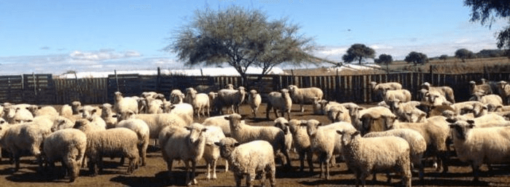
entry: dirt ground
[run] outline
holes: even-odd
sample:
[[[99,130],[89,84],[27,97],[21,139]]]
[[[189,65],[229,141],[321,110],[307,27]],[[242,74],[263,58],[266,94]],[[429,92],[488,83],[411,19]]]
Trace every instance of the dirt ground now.
[[[94,177],[90,176],[87,169],[82,169],[79,178],[73,183],[68,183],[68,179],[49,180],[45,177],[50,171],[37,172],[37,166],[34,162],[35,158],[30,156],[22,157],[21,169],[17,172],[13,172],[14,165],[9,164],[8,159],[4,158],[0,165],[0,186],[106,186],[149,186],[153,187],[164,186],[172,186],[165,179],[167,169],[166,162],[162,159],[160,150],[151,146],[149,149],[147,166],[140,168],[130,175],[125,174],[128,165],[118,166],[119,159],[104,158],[105,162],[105,170],[99,175]],[[420,181],[414,173],[412,182],[414,186],[510,186],[510,167],[506,165],[495,165],[493,173],[488,173],[486,165],[482,167],[480,182],[473,184],[472,179],[471,167],[453,158],[451,162],[450,171],[447,175],[436,172],[431,166],[426,167],[424,182]],[[278,166],[276,176],[277,186],[293,187],[300,186],[355,186],[353,173],[348,172],[344,163],[340,163],[338,167],[331,167],[331,180],[318,179],[319,170],[318,163],[314,163],[315,173],[306,172],[302,173],[298,171],[299,163],[297,154],[291,152],[292,168],[288,169]],[[197,169],[198,186],[236,186],[232,172],[224,172],[224,161],[220,159],[218,168],[217,179],[208,181],[205,177],[206,173],[205,161],[199,162]],[[249,106],[241,106],[241,113],[245,116],[247,124],[260,125],[272,125],[272,121],[265,120],[265,104],[259,109],[258,118],[252,118]],[[309,119],[313,118],[327,124],[329,120],[324,116],[311,115],[311,108],[307,107],[304,114],[297,112],[299,106],[293,105],[292,119]],[[372,182],[370,176],[366,183],[371,186],[399,186],[400,178],[393,179],[390,183],[386,183],[386,176],[378,173],[376,183]],[[185,186],[184,163],[174,164],[175,186]],[[259,186],[259,182],[255,181],[254,185]],[[275,119],[272,112],[270,118]],[[195,119],[200,122],[204,120]]]

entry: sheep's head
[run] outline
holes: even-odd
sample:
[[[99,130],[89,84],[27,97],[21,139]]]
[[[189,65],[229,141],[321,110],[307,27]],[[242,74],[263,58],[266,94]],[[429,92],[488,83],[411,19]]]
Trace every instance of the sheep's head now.
[[[73,113],[73,115],[77,114],[80,112],[78,111],[81,106],[81,102],[79,101],[73,101],[71,104],[72,109]]]
[[[395,123],[396,117],[395,115],[382,115],[381,118],[383,122],[383,126],[386,130],[391,129],[393,129],[393,124]]]
[[[274,125],[276,127],[282,129],[282,130],[286,136],[289,132],[289,126],[288,128],[289,123],[284,117],[280,117],[276,119],[275,118]]]
[[[14,117],[16,113],[16,108],[12,106],[8,106],[4,107],[4,114],[6,117],[11,119],[14,118]]]
[[[215,142],[215,146],[216,144],[220,149],[220,153],[221,157],[225,158],[229,158],[234,150],[236,149],[236,147],[240,145],[235,139],[228,137],[222,139],[218,142]]]
[[[422,83],[421,87],[424,89],[429,90],[431,85],[429,84],[431,83],[425,82],[423,83]]]
[[[317,129],[317,128],[323,124],[319,122],[320,121],[313,119],[308,120],[304,125],[307,127],[307,134],[311,137],[316,135]]]
[[[225,88],[230,90],[234,90],[234,85],[232,84],[228,84],[224,86],[226,87]]]
[[[242,116],[238,114],[234,114],[236,113],[229,115],[228,115],[224,117],[225,119],[229,121],[229,123],[231,130],[239,130],[241,121],[242,120]]]
[[[73,127],[73,128],[78,129],[82,131],[86,131],[84,130],[90,127],[91,123],[88,119],[80,119],[76,121]]]
[[[97,111],[98,110],[94,107],[90,106],[84,106],[79,109],[79,113],[81,113],[83,119],[84,118],[91,118]]]
[[[197,123],[193,123],[192,125],[185,127],[189,132],[190,130],[189,139],[189,143],[192,144],[196,145],[200,143],[205,141],[205,138],[203,133],[207,131],[207,129],[202,126],[203,125]]]
[[[481,84],[485,84],[486,83],[486,79],[484,78],[479,79],[481,80]]]
[[[135,115],[135,112],[130,110],[126,111],[123,111],[118,114],[114,115],[116,114],[111,114],[111,117],[116,117],[118,122],[123,121],[121,120],[134,119]]]
[[[31,112],[23,108],[16,108],[14,117],[13,118],[14,122],[19,124],[24,123],[29,123],[33,121],[33,116]]]
[[[504,90],[506,85],[507,85],[507,82],[502,80],[503,81],[498,82],[498,85],[501,90]]]
[[[341,141],[342,145],[347,146],[345,145],[350,145],[355,138],[360,138],[361,136],[361,132],[353,129],[345,129],[343,130],[338,130],[335,132],[341,135]]]
[[[373,81],[369,83],[371,84],[370,85],[372,89],[375,89],[377,84],[377,82]]]
[[[288,123],[289,131],[292,133],[294,133],[298,131],[298,128],[302,128],[302,126],[306,126],[307,122],[307,120],[303,120],[291,119]]]
[[[449,126],[453,131],[454,136],[461,140],[466,140],[467,137],[470,130],[471,129],[475,127],[475,122],[472,120],[462,120],[454,118],[449,118],[445,120],[450,123]]]
[[[251,91],[250,89],[250,96],[251,98],[255,98],[258,93],[257,91],[252,89]]]
[[[64,117],[59,116],[54,122],[51,128],[51,131],[54,132],[58,130],[60,130],[68,128],[72,128],[74,125],[72,121]]]

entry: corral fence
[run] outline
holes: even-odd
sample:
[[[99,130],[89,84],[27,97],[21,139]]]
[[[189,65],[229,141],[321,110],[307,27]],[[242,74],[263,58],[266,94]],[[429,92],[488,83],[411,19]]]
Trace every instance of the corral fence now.
[[[0,102],[44,104],[68,104],[75,100],[79,100],[85,104],[113,103],[114,91],[120,91],[125,96],[137,96],[146,91],[155,91],[166,94],[167,98],[172,89],[184,90],[189,87],[194,87],[200,92],[216,91],[228,84],[240,85],[242,79],[238,76],[196,76],[174,75],[142,75],[136,74],[110,75],[106,78],[95,78],[63,79],[55,78],[50,74],[27,74],[12,76],[0,76]],[[435,86],[447,85],[454,89],[456,101],[464,101],[469,99],[469,81],[474,80],[479,82],[482,77],[489,81],[510,80],[510,73],[480,73],[458,74],[410,73],[391,73],[389,74],[352,75],[308,76],[278,75],[265,75],[258,84],[246,89],[255,89],[264,96],[272,91],[287,87],[292,84],[302,87],[320,87],[324,92],[324,99],[342,102],[371,103],[379,101],[373,94],[369,86],[370,81],[381,82],[400,82],[404,88],[410,90],[415,99],[423,82],[428,82]],[[248,80],[256,80],[258,75],[248,75]]]

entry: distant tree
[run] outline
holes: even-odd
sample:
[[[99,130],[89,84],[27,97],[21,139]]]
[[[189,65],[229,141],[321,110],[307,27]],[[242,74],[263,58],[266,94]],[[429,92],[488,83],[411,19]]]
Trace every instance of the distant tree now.
[[[465,63],[465,59],[467,59],[474,58],[474,54],[473,52],[468,50],[464,48],[460,49],[458,49],[455,53],[455,57],[461,59],[463,63],[464,61]]]
[[[412,51],[405,57],[404,61],[409,62],[407,63],[412,63],[416,66],[417,64],[421,64],[422,65],[428,62],[428,60],[427,55],[418,52]]]
[[[375,56],[375,52],[372,48],[368,47],[363,44],[353,44],[347,51],[347,53],[341,58],[345,61],[344,62],[350,63],[354,61],[358,61],[359,65],[365,59],[370,58],[374,58]]]
[[[389,63],[390,65],[393,61],[392,56],[387,54],[383,54],[379,55],[379,58],[374,60],[374,62],[377,64],[381,64],[382,66],[382,64],[386,65],[386,69],[388,73],[389,71]]]
[[[444,61],[445,63],[446,59],[447,61],[448,55],[444,54],[440,56],[439,59]]]
[[[476,22],[480,21],[481,25],[488,25],[490,28],[495,21],[497,17],[506,19],[510,18],[510,3],[506,0],[464,0],[464,6],[471,6],[471,21]],[[497,47],[501,49],[506,49],[506,55],[510,58],[510,26],[508,26],[496,34],[498,35]]]
[[[494,50],[488,49],[484,49],[480,51],[475,55],[480,58],[498,57],[504,56],[505,51],[494,49],[496,50],[492,49]]]
[[[258,76],[260,81],[262,76],[270,72],[273,67],[286,63],[287,64],[299,65],[305,63],[321,63],[321,61],[308,53],[318,48],[313,44],[313,39],[304,36],[298,32],[300,28],[296,25],[288,23],[286,19],[273,20],[269,21],[266,15],[258,10],[250,10],[235,6],[226,9],[216,11],[208,9],[201,11],[197,10],[194,17],[191,22],[185,25],[175,33],[171,43],[163,50],[175,52],[180,60],[184,61],[185,65],[190,66],[202,65],[211,66],[217,66],[226,63],[235,68],[242,78],[242,84],[247,85],[247,69],[250,67],[258,67],[262,68],[262,73]]]

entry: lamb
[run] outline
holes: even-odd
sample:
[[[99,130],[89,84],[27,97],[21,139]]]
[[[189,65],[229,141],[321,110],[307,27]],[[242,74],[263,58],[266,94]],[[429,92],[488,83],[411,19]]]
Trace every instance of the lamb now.
[[[193,107],[192,105],[187,103],[175,104],[167,105],[170,103],[165,103],[164,106],[163,112],[166,113],[174,114],[180,117],[188,124],[194,123],[193,122]]]
[[[118,114],[128,111],[134,111],[132,112],[138,113],[138,100],[135,98],[127,97],[123,97],[122,93],[117,91],[116,93],[115,91],[115,96],[114,111]]]
[[[164,101],[160,100],[161,99],[148,98],[146,99],[144,99],[144,103],[147,103],[146,109],[145,113],[150,114],[164,113],[162,109],[164,105]]]
[[[442,86],[434,87],[429,84],[431,83],[425,82],[421,85],[422,87],[422,88],[430,92],[436,92],[440,94],[446,98],[446,100],[452,103],[455,103],[454,93],[452,88],[448,86]]]
[[[76,121],[74,128],[80,130],[86,134],[87,140],[87,145],[85,154],[89,160],[89,170],[95,177],[98,173],[98,168],[101,173],[103,169],[103,165],[102,156],[108,156],[113,157],[118,156],[127,157],[129,160],[129,165],[127,171],[130,175],[137,167],[139,156],[138,143],[139,141],[136,133],[130,129],[124,128],[115,128],[104,130],[89,131],[88,129],[94,129],[94,125],[84,118],[80,120]],[[97,169],[94,165],[97,165]]]
[[[210,108],[211,112],[217,113],[221,113],[222,107],[220,102],[218,98],[218,93],[214,92],[209,92],[208,95],[210,103]]]
[[[476,123],[471,120],[464,120],[448,119],[449,125],[453,134],[453,142],[458,158],[463,162],[470,162],[473,170],[474,182],[479,182],[479,168],[481,164],[485,163],[489,164],[494,163],[503,163],[508,162],[508,158],[510,154],[508,151],[510,148],[510,128],[506,127],[476,128]]]
[[[408,129],[394,129],[386,131],[378,132],[372,132],[365,135],[362,137],[376,137],[393,136],[402,138],[408,142],[410,147],[410,158],[414,168],[419,168],[419,174],[420,180],[423,180],[424,174],[424,170],[422,162],[423,155],[426,150],[427,143],[423,137],[420,133],[414,130]]]
[[[47,106],[43,107],[36,105],[30,105],[30,106],[26,108],[31,112],[34,117],[44,115],[58,116],[59,114],[55,108],[51,106]]]
[[[212,179],[216,179],[217,178],[216,173],[216,168],[217,160],[218,160],[220,156],[220,152],[219,147],[217,147],[214,143],[219,141],[225,137],[224,133],[220,127],[212,126],[204,126],[207,130],[204,132],[205,140],[206,141],[204,150],[203,157],[206,162],[207,166],[207,175],[206,177],[208,180],[212,178]],[[228,162],[225,162],[225,171],[228,171]],[[212,166],[213,173],[211,177],[211,164]]]
[[[206,116],[204,115],[210,116],[210,104],[209,97],[207,94],[203,93],[198,93],[195,89],[191,88],[188,88],[187,91],[186,97],[189,102],[193,107],[194,110],[197,115],[198,118],[202,117],[199,115]]]
[[[320,100],[316,97],[314,97],[313,104],[312,103],[313,114],[316,115],[323,115],[327,113],[323,110],[325,108],[325,104],[329,101],[322,99],[324,100]]]
[[[251,89],[253,90],[250,90],[248,98],[248,104],[250,105],[254,118],[256,118],[256,114],[260,105],[262,101],[261,97],[259,93],[256,92],[258,91]]]
[[[29,124],[3,125],[0,126],[0,143],[1,147],[9,151],[14,159],[15,163],[15,171],[19,170],[20,159],[22,152],[27,151],[32,155],[36,157],[39,164],[39,168],[42,168],[41,152],[40,148],[45,138],[51,134],[50,129],[42,128],[36,125]]]
[[[336,130],[353,129],[355,128],[349,123],[345,122],[338,122],[334,123],[324,126],[317,120],[312,119],[307,121],[306,125],[307,129],[307,133],[310,139],[311,147],[312,152],[317,155],[319,160],[320,166],[320,177],[321,179],[324,175],[326,180],[329,180],[330,177],[329,172],[329,163],[333,156],[337,154],[342,154],[342,146],[339,141],[340,135],[336,134]],[[325,168],[325,172],[324,174],[323,165]]]
[[[146,164],[146,157],[147,149],[149,144],[150,136],[150,130],[148,125],[143,120],[137,119],[128,119],[120,122],[116,125],[117,128],[121,127],[129,129],[136,133],[138,140],[138,148],[141,166],[145,166]]]
[[[326,111],[328,119],[333,123],[336,122],[344,121],[345,122],[351,122],[351,120],[349,110],[348,110],[342,105],[333,105],[335,106],[328,107],[328,109]]]
[[[167,163],[168,169],[168,176],[173,183],[172,166],[174,160],[181,160],[185,162],[186,168],[186,185],[198,184],[197,183],[195,176],[196,163],[202,158],[204,151],[206,141],[204,133],[207,129],[198,123],[194,123],[190,126],[184,127],[165,127],[159,135],[159,142],[162,147],[162,154],[164,159]],[[191,163],[191,173],[189,172]]]
[[[305,128],[300,127],[305,125],[309,122],[305,120],[299,120],[293,119],[289,121],[288,126],[289,130],[292,135],[293,140],[293,144],[299,156],[300,164],[300,172],[303,172],[305,155],[306,155],[307,161],[309,168],[310,172],[313,172],[313,167],[312,158],[313,154],[311,150],[311,146],[310,139]]]
[[[283,118],[286,111],[287,115],[287,119],[290,120],[290,114],[292,106],[292,100],[289,93],[287,89],[283,89],[279,92],[270,92],[267,98],[269,100],[268,101],[266,109],[266,119],[269,119],[269,111],[273,108],[276,118],[278,117],[277,111],[275,110],[280,110],[282,116]]]
[[[343,130],[335,130],[341,137],[341,141],[344,151],[342,152],[348,166],[354,172],[356,179],[356,186],[359,186],[360,181],[364,187],[366,178],[370,175],[370,172],[377,171],[397,170],[402,176],[402,185],[411,187],[411,177],[412,177],[410,165],[410,146],[404,139],[397,137],[383,137],[363,138],[360,136],[360,132],[353,129],[347,129]]]
[[[202,122],[202,125],[207,126],[215,126],[221,128],[225,136],[229,137],[231,136],[231,132],[229,122],[225,117],[230,115],[223,115],[221,116],[215,116],[207,118]]]
[[[509,105],[510,104],[509,100],[510,92],[510,86],[507,82],[503,80],[498,83],[498,90],[499,94],[501,97],[505,105]]]
[[[175,89],[171,91],[170,95],[170,99],[169,99],[172,104],[178,104],[182,103],[185,97],[185,96],[179,89]]]
[[[51,132],[54,132],[60,130],[71,128],[75,125],[75,122],[74,122],[67,118],[62,116],[61,116],[54,118],[53,124],[51,128]]]
[[[223,107],[229,107],[233,108],[233,112],[235,113],[239,113],[239,107],[244,100],[246,96],[246,92],[244,88],[245,87],[240,87],[236,90],[224,89],[218,91],[218,101],[220,113],[222,113]]]
[[[288,88],[291,98],[298,103],[300,103],[300,108],[301,112],[304,112],[304,107],[302,106],[306,103],[312,103],[314,99],[315,96],[320,101],[323,97],[323,92],[320,88],[314,87],[304,88],[300,88],[295,85],[289,85]]]
[[[252,126],[245,124],[244,120],[241,120],[241,115],[237,114],[231,114],[230,116],[226,116],[225,119],[229,120],[230,127],[231,131],[231,136],[239,142],[244,143],[255,140],[265,140],[269,142],[273,147],[275,154],[283,153],[286,158],[286,164],[289,168],[291,165],[291,161],[287,151],[291,148],[286,147],[285,136],[284,132],[280,129],[276,127],[268,127]]]
[[[46,162],[54,169],[54,162],[61,160],[63,166],[67,169],[67,174],[69,172],[70,182],[74,182],[79,175],[80,170],[82,161],[84,157],[86,146],[87,140],[86,136],[82,131],[75,129],[65,129],[51,134],[46,138],[44,140],[44,144],[43,151]]]
[[[398,90],[402,89],[402,85],[401,84],[397,82],[393,82],[381,83],[377,84],[377,82],[370,82],[371,87],[373,92],[376,96],[380,96],[383,100],[384,97],[383,97],[386,93],[386,91],[391,90]]]
[[[264,186],[266,178],[266,174],[268,176],[272,187],[276,185],[275,177],[276,173],[276,168],[274,158],[274,153],[271,144],[266,141],[260,140],[256,140],[241,144],[232,138],[225,138],[215,144],[220,147],[221,155],[224,158],[228,160],[232,168],[237,187],[241,186],[241,181],[247,174],[246,183],[247,187],[253,187],[252,183],[257,175],[261,176],[260,181],[261,185]]]
[[[280,117],[274,120],[274,126],[280,129],[284,132],[285,136],[285,147],[288,149],[285,151],[289,153],[293,143],[293,139],[292,135],[288,126],[289,125],[289,121],[287,121],[284,117]]]
[[[108,103],[104,103],[104,104],[99,106],[100,109],[101,107],[101,112],[100,117],[104,120],[106,124],[106,128],[114,128],[116,125],[118,121],[116,120],[118,120],[115,116],[112,105]]]

